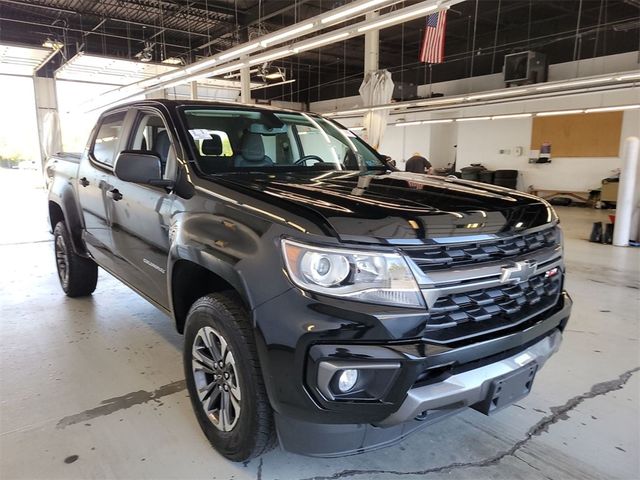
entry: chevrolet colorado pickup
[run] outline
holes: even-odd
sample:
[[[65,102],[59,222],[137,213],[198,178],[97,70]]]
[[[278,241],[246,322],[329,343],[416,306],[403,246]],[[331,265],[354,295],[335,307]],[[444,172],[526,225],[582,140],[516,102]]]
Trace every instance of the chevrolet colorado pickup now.
[[[390,445],[423,427],[469,407],[488,415],[522,398],[530,391],[536,372],[558,348],[573,303],[563,289],[564,274],[562,235],[554,209],[538,197],[500,187],[457,179],[399,172],[355,134],[333,121],[314,114],[243,105],[148,100],[114,108],[101,115],[82,154],[63,154],[49,159],[49,213],[58,272],[63,291],[70,297],[89,295],[95,290],[99,265],[174,319],[177,330],[184,334],[184,372],[195,415],[209,442],[226,457],[238,462],[261,454],[279,442],[288,451],[315,456],[349,455]]]

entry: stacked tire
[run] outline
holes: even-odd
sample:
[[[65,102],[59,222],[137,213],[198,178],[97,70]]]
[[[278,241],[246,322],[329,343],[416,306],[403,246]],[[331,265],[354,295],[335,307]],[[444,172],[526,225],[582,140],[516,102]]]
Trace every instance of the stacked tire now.
[[[516,189],[517,185],[518,174],[518,170],[510,170],[507,169],[503,170],[495,170],[493,182],[495,185],[502,186],[507,188]]]
[[[481,166],[468,166],[470,167],[465,167],[461,169],[461,178],[465,180],[480,181],[480,174],[486,169]]]

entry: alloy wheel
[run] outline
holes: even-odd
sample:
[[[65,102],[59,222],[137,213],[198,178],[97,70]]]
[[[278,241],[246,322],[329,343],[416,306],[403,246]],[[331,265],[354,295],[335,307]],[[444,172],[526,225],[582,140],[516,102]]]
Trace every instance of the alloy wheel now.
[[[69,272],[69,268],[68,255],[66,245],[64,239],[62,235],[58,235],[55,240],[55,253],[57,266],[57,270],[59,277],[60,281],[63,285],[67,285],[68,281]]]
[[[205,413],[213,425],[218,429],[225,432],[231,431],[237,423],[241,412],[241,393],[235,359],[224,337],[214,329],[208,326],[200,329],[196,335],[192,347],[192,370],[199,399]]]

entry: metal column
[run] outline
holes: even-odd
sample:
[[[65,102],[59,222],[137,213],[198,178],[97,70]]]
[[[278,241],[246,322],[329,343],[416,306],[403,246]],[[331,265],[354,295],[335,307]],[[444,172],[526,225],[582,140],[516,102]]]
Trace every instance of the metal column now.
[[[62,143],[58,110],[56,87],[55,78],[33,76],[33,80],[37,127],[41,160],[40,165],[42,170],[48,157],[62,150]]]
[[[365,33],[364,46],[364,73],[365,75],[370,72],[378,71],[379,67],[379,29],[374,29]],[[371,12],[366,14],[366,19],[369,20],[373,19],[379,16],[379,11]]]
[[[247,62],[245,62],[246,66],[240,70],[241,94],[241,102],[245,104],[251,103],[251,96],[250,73],[250,68]]]

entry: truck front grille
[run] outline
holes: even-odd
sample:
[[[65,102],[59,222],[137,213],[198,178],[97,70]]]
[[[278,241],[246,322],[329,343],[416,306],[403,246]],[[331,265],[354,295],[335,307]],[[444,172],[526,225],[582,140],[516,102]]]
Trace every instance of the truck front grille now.
[[[433,245],[417,247],[408,247],[404,250],[420,268],[424,272],[456,266],[504,259],[536,251],[543,248],[558,246],[561,241],[559,229],[555,226],[542,231],[493,240],[460,244],[438,245]]]
[[[548,277],[544,273],[535,276],[524,282],[517,284],[492,287],[447,295],[439,298],[429,310],[430,317],[428,322],[429,326],[445,328],[457,326],[467,322],[490,322],[492,326],[496,325],[509,326],[553,306],[557,303],[561,288],[561,273]]]
[[[442,343],[454,342],[512,327],[535,317],[557,304],[562,290],[563,274],[563,263],[560,231],[556,226],[543,230],[485,242],[460,243],[416,248],[411,247],[404,250],[414,263],[413,270],[419,283],[426,303],[429,316],[422,334],[423,338]]]

